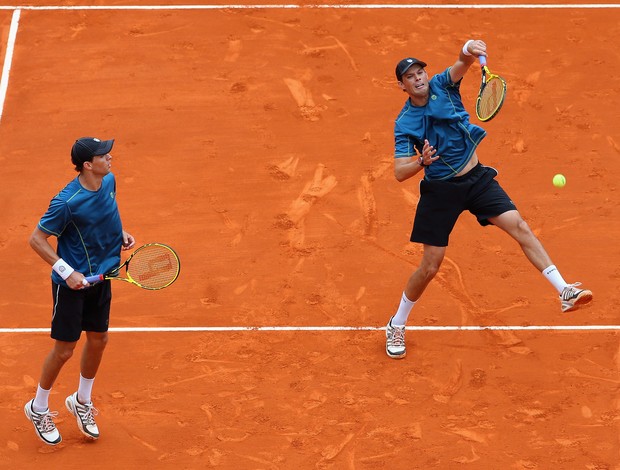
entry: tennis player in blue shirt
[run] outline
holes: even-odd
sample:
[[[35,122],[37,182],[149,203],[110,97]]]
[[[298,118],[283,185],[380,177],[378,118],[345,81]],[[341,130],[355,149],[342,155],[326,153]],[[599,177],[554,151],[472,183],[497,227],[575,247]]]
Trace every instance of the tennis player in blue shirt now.
[[[389,357],[400,359],[406,356],[405,327],[412,308],[437,273],[444,258],[450,234],[460,214],[466,210],[475,215],[481,226],[494,225],[505,231],[518,242],[527,258],[558,291],[562,312],[570,311],[592,300],[592,291],[577,288],[581,283],[567,284],[540,242],[520,215],[510,198],[495,179],[497,170],[480,164],[476,150],[486,133],[482,128],[471,123],[460,96],[460,83],[465,74],[478,56],[486,56],[486,44],[481,40],[470,40],[465,43],[455,63],[429,80],[424,61],[413,58],[404,58],[396,65],[396,77],[400,88],[409,96],[396,120],[394,128],[395,144],[395,176],[400,183],[424,171],[424,176],[420,183],[420,197],[414,220],[411,241],[423,244],[423,256],[419,266],[410,277],[406,285],[397,311],[389,320],[386,329],[386,352]]]
[[[111,170],[113,140],[102,141],[91,137],[77,139],[71,150],[71,160],[79,174],[51,200],[48,210],[42,217],[30,238],[30,245],[41,258],[52,266],[52,285],[53,307],[50,336],[54,339],[54,346],[44,361],[36,394],[24,407],[25,414],[32,423],[39,438],[48,445],[55,445],[61,442],[61,436],[53,421],[58,412],[49,412],[48,400],[51,389],[63,366],[72,355],[82,331],[86,331],[86,341],[82,352],[78,390],[66,398],[65,405],[75,418],[82,433],[93,440],[99,438],[99,431],[94,419],[97,412],[90,399],[93,383],[107,343],[111,293],[110,280],[91,285],[85,280],[85,276],[105,273],[119,266],[121,249],[129,249],[135,245],[134,237],[123,230],[116,200],[116,182]],[[57,237],[57,250],[53,248],[47,239],[51,236]]]

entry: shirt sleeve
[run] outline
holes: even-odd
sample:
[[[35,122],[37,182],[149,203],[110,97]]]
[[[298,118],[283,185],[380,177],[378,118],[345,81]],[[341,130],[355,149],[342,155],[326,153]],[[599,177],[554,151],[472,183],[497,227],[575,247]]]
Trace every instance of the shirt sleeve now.
[[[410,157],[416,155],[416,147],[418,147],[418,152],[421,153],[422,151],[421,143],[416,141],[411,135],[402,131],[398,122],[396,122],[394,128],[395,150],[394,157],[399,158]]]
[[[433,79],[436,83],[438,85],[443,88],[451,87],[452,88],[460,89],[460,85],[462,81],[462,77],[458,82],[454,83],[451,78],[450,74],[451,66],[445,70],[441,73],[434,76]]]
[[[65,202],[58,198],[51,199],[51,201],[48,209],[39,222],[38,227],[43,231],[51,235],[58,237],[60,236],[71,219],[70,210]]]

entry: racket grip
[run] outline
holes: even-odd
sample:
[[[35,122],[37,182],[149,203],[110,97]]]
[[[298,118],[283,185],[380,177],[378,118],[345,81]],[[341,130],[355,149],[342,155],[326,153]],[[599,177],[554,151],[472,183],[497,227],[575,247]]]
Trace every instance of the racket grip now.
[[[478,55],[479,62],[482,67],[486,66],[487,61],[486,60],[486,56],[484,56],[480,55],[479,57]]]
[[[101,275],[96,275],[84,277],[88,283],[93,283],[104,280],[104,276],[100,274]]]

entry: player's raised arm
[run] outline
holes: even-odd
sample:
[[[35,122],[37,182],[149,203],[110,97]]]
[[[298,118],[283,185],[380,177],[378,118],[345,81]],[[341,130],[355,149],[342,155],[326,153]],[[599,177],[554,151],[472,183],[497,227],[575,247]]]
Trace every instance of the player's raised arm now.
[[[481,55],[486,56],[486,45],[484,41],[480,40],[468,40],[464,45],[462,49],[459,53],[459,57],[450,70],[451,82],[456,83],[461,80],[472,64],[473,64],[477,57]]]

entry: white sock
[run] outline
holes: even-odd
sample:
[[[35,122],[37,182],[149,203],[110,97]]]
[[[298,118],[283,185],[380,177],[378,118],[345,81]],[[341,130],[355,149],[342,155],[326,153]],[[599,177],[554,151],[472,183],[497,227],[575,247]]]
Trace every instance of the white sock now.
[[[49,406],[48,403],[49,397],[51,390],[46,390],[42,388],[38,384],[37,390],[34,401],[32,407],[35,412],[40,412],[48,410]]]
[[[91,404],[91,395],[93,386],[94,378],[90,379],[84,378],[80,373],[80,379],[77,394],[78,401],[83,404]]]
[[[403,292],[399,307],[396,313],[392,318],[391,323],[394,326],[405,326],[407,322],[410,313],[415,302],[410,300],[406,297],[405,293]]]
[[[560,273],[557,269],[555,265],[551,265],[542,271],[542,273],[551,284],[555,287],[557,291],[561,294],[564,288],[568,285],[563,278]]]

